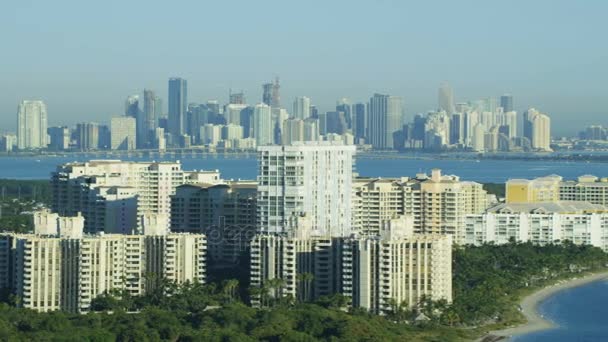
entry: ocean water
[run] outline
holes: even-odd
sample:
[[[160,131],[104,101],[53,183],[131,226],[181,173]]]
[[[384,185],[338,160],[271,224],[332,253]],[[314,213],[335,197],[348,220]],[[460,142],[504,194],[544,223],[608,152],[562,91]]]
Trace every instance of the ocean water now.
[[[539,306],[539,311],[543,316],[557,324],[558,328],[515,337],[510,340],[517,342],[597,342],[608,341],[608,281],[602,280],[579,287],[561,291],[541,302]]]
[[[413,176],[420,172],[429,172],[433,168],[441,168],[444,174],[456,174],[463,180],[469,180],[481,182],[504,182],[510,178],[531,178],[553,174],[557,174],[567,179],[572,179],[584,174],[591,174],[604,177],[608,176],[608,163],[596,163],[552,161],[492,160],[453,160],[421,158],[417,159],[376,159],[358,155],[355,169],[361,176],[384,177]],[[25,179],[48,179],[50,174],[58,164],[74,161],[84,161],[96,157],[74,156],[48,156],[46,157],[0,157],[0,178]],[[218,168],[225,179],[254,179],[257,173],[257,162],[254,153],[245,157],[227,154],[223,155],[219,154],[200,157],[184,156],[180,158],[184,170],[201,169],[206,170]],[[152,158],[130,157],[122,160],[148,161]],[[175,160],[168,157],[158,158],[158,156],[153,159],[166,161]]]

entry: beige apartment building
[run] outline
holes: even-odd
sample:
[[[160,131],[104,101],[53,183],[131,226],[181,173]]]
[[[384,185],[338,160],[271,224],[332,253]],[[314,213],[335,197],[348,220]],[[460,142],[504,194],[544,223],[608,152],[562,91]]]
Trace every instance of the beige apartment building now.
[[[58,217],[54,214],[47,213],[49,220],[41,219],[46,225],[36,227],[35,233],[29,234],[0,233],[0,277],[2,286],[9,289],[20,299],[19,303],[22,307],[40,311],[63,310],[73,312],[85,312],[90,309],[91,301],[100,294],[115,289],[126,290],[133,296],[143,295],[156,279],[162,278],[176,283],[191,282],[204,282],[206,273],[206,240],[203,234],[168,234],[163,226],[144,225],[145,235],[104,234],[88,235],[83,234],[84,220],[83,216],[67,217]],[[56,220],[55,232],[51,228],[52,219]],[[146,218],[144,222],[155,222],[152,218]],[[46,216],[43,212],[37,216]]]

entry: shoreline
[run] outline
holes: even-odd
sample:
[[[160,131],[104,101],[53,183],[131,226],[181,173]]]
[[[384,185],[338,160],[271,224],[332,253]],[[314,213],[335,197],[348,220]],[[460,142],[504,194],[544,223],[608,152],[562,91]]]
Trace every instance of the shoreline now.
[[[526,317],[527,322],[520,325],[499,330],[491,331],[484,335],[479,341],[497,341],[506,339],[512,337],[549,329],[557,327],[557,325],[549,320],[544,318],[538,311],[538,307],[541,302],[551,296],[564,290],[582,286],[591,283],[605,279],[608,279],[608,271],[601,271],[603,272],[589,274],[579,278],[573,278],[569,280],[561,280],[554,284],[538,290],[523,298],[520,302],[521,312]]]

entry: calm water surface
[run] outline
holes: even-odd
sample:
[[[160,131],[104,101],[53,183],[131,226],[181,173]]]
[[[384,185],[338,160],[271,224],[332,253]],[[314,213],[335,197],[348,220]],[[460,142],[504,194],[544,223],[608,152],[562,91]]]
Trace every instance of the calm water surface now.
[[[510,178],[530,178],[554,174],[560,175],[567,179],[571,179],[583,174],[593,174],[599,176],[608,176],[608,163],[598,163],[551,161],[491,160],[452,160],[418,159],[374,159],[363,157],[357,157],[356,170],[361,176],[386,177],[412,176],[420,172],[429,172],[433,168],[440,168],[445,173],[458,175],[464,180],[472,180],[482,182],[503,182]],[[46,179],[58,164],[74,161],[83,161],[91,159],[83,156],[54,156],[50,157],[0,157],[0,178],[27,179]],[[257,162],[253,153],[248,157],[238,157],[231,155],[211,155],[196,158],[184,156],[180,159],[185,170],[200,169],[219,169],[225,179],[254,179],[256,175]],[[122,160],[149,161],[151,158],[131,157]],[[171,161],[171,157],[157,158],[156,160]]]
[[[562,291],[548,298],[540,304],[539,311],[547,318],[556,323],[559,327],[555,329],[524,335],[511,340],[518,342],[564,342],[569,341],[584,342],[608,341],[608,281],[603,280],[579,287]]]

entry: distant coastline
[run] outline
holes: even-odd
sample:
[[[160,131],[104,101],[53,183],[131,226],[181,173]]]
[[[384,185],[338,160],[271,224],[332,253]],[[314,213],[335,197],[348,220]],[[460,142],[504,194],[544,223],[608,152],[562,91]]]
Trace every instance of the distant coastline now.
[[[555,284],[543,288],[525,297],[520,301],[520,305],[522,313],[526,318],[527,322],[520,325],[490,332],[478,341],[496,341],[505,340],[511,337],[523,335],[534,332],[550,329],[556,327],[554,323],[544,318],[538,311],[538,307],[541,302],[559,292],[564,290],[581,286],[598,281],[608,279],[608,271],[604,271],[600,273],[589,274],[579,278],[575,278],[568,280],[562,280]]]
[[[467,160],[471,161],[488,160],[548,161],[579,162],[591,162],[608,163],[608,151],[602,150],[595,151],[583,150],[579,151],[575,150],[548,152],[488,152],[482,153],[458,151],[409,151],[401,152],[397,151],[369,150],[359,150],[356,158],[367,159],[383,159],[446,160]],[[106,150],[84,151],[48,151],[0,152],[0,157],[27,158],[66,157],[86,157],[92,159],[115,159],[135,157],[148,158],[171,157],[180,158],[214,156],[228,156],[232,158],[256,158],[256,150],[212,149],[204,147],[169,149],[164,151],[152,150]]]

